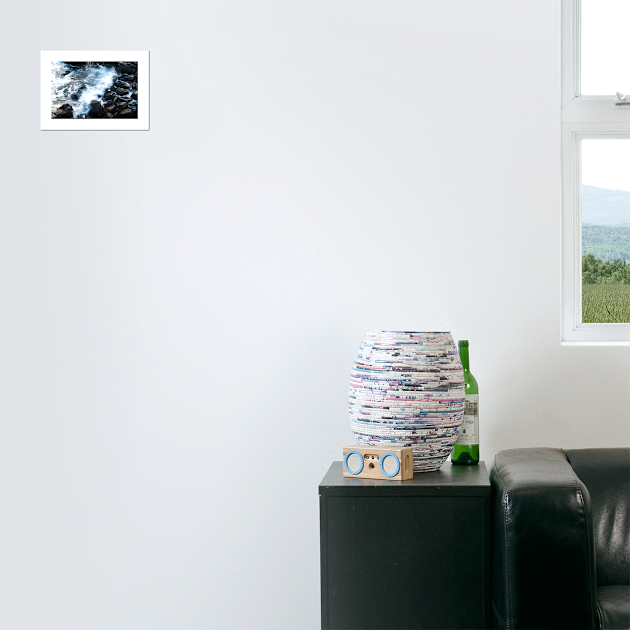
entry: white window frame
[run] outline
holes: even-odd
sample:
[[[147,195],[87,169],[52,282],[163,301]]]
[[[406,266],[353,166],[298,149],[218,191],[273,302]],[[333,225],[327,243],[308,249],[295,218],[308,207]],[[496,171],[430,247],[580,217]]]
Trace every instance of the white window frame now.
[[[583,139],[630,138],[630,106],[615,106],[615,95],[585,96],[580,94],[581,18],[581,0],[562,0],[561,36],[562,40],[561,60],[562,66],[561,104],[562,190],[562,326],[561,343],[568,345],[630,345],[630,323],[608,324],[592,324],[582,323],[581,156],[581,143]]]

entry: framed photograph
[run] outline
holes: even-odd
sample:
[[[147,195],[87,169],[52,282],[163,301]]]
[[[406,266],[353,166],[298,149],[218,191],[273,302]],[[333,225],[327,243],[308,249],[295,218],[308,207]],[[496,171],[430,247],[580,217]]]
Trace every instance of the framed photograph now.
[[[149,130],[149,51],[41,51],[41,130]]]

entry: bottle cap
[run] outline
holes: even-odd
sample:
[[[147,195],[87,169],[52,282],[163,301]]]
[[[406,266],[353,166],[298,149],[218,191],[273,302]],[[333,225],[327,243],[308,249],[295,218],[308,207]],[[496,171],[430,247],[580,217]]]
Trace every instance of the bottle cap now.
[[[457,343],[459,343],[459,346],[467,346],[469,345],[469,341],[467,340],[461,340]]]

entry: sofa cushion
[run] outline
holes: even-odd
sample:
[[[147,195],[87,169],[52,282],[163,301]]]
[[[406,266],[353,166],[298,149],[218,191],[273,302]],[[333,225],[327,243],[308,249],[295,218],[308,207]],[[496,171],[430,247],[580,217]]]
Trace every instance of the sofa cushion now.
[[[598,587],[617,585],[628,585],[630,581],[630,448],[618,448],[614,449],[592,449],[564,450],[565,454],[577,476],[587,488],[590,496],[596,561],[597,583]]]
[[[630,630],[630,586],[624,585],[617,585],[615,586],[607,586],[599,588],[597,592],[599,621],[601,630]]]

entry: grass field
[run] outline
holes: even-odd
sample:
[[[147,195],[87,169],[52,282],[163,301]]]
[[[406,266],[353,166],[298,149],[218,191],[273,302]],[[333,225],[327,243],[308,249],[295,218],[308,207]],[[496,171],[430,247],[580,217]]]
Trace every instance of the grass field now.
[[[587,323],[630,323],[630,284],[584,284],[582,288],[582,322]]]

